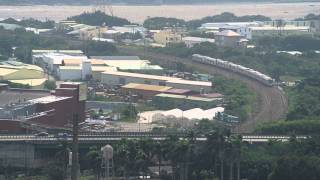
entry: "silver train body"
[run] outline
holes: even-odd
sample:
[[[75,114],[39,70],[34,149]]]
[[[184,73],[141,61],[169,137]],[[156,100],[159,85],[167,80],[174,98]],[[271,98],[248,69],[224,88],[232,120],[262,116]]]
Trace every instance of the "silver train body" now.
[[[226,61],[219,59],[212,58],[210,57],[197,54],[195,54],[192,56],[192,60],[200,63],[210,65],[224,69],[241,74],[242,75],[249,77],[267,86],[272,86],[275,84],[275,80],[268,76],[262,73],[252,69],[245,67],[241,65],[235,64],[231,62]]]

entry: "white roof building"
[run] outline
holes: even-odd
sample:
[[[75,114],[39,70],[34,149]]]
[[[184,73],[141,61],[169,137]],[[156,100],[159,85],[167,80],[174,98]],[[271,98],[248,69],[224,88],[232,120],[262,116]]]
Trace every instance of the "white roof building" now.
[[[106,71],[101,74],[101,82],[105,84],[112,85],[118,85],[122,84],[123,85],[129,83],[147,84],[154,85],[159,85],[168,86],[181,89],[189,89],[195,91],[202,91],[206,92],[210,91],[212,87],[212,83],[207,81],[199,81],[185,80],[180,78],[164,76],[153,75],[145,74],[133,73],[117,71]]]
[[[57,66],[61,65],[64,59],[78,59],[85,60],[89,59],[85,56],[83,55],[74,56],[61,53],[53,53],[49,52],[51,53],[45,53],[33,55],[33,63],[36,64],[46,64],[48,69],[51,71],[56,71]]]
[[[213,39],[208,38],[192,37],[183,37],[182,40],[186,45],[186,46],[190,48],[197,44],[204,43],[204,42],[215,43],[215,40]]]
[[[226,26],[240,26],[245,27],[243,26],[250,27],[262,26],[265,24],[262,22],[221,22],[217,23],[206,23],[202,24],[200,28],[198,29],[203,29],[208,30],[213,29],[218,27],[219,28]]]

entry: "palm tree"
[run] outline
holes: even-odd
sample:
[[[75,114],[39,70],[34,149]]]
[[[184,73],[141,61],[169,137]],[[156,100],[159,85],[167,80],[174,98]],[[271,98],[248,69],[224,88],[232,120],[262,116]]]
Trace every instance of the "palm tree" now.
[[[115,159],[116,164],[114,165],[119,166],[118,168],[122,174],[123,177],[127,177],[127,171],[130,166],[130,160],[129,158],[130,152],[128,144],[129,144],[128,140],[122,140],[116,144],[115,147],[114,155],[116,160]]]
[[[230,180],[233,180],[234,176],[233,169],[234,171],[234,164],[236,161],[237,169],[237,180],[241,179],[240,178],[240,163],[241,159],[242,141],[242,137],[240,136],[231,136],[230,138],[229,136],[228,143],[227,141],[228,146],[227,150],[229,159],[230,167]]]
[[[240,175],[241,177],[241,171],[240,173],[241,168],[240,165],[241,165],[242,149],[243,145],[242,136],[240,135],[238,136],[237,137],[234,142],[236,150],[236,154],[237,170],[237,180],[240,180],[241,179]]]
[[[95,179],[98,180],[100,179],[101,165],[102,156],[101,152],[98,148],[94,146],[95,147],[90,147],[90,149],[88,153],[86,154],[86,158],[91,166],[95,175]]]
[[[224,150],[225,146],[225,137],[223,132],[215,130],[213,130],[206,135],[207,139],[207,142],[208,150],[210,150],[212,155],[211,155],[214,160],[213,159],[214,165],[214,169],[215,173],[217,171],[217,167],[218,159],[220,160],[220,180],[223,180],[224,178],[224,158],[225,154]]]
[[[159,142],[156,142],[153,147],[153,152],[156,157],[157,157],[158,163],[158,170],[160,176],[161,170],[162,160],[164,155],[165,149],[163,145]]]

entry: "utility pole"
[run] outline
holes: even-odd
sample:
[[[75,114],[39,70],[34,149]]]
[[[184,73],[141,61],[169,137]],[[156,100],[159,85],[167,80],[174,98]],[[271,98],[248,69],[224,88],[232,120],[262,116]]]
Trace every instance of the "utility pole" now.
[[[78,132],[79,116],[78,114],[74,114],[73,117],[73,136],[72,153],[72,163],[71,176],[71,180],[79,180],[79,173],[80,169],[78,151],[79,146],[78,143]]]

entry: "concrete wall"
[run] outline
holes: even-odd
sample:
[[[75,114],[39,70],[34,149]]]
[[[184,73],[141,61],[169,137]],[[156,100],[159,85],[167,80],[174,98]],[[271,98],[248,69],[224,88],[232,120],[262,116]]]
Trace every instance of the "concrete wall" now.
[[[80,69],[59,69],[58,75],[60,80],[78,80],[82,79],[82,73]]]

